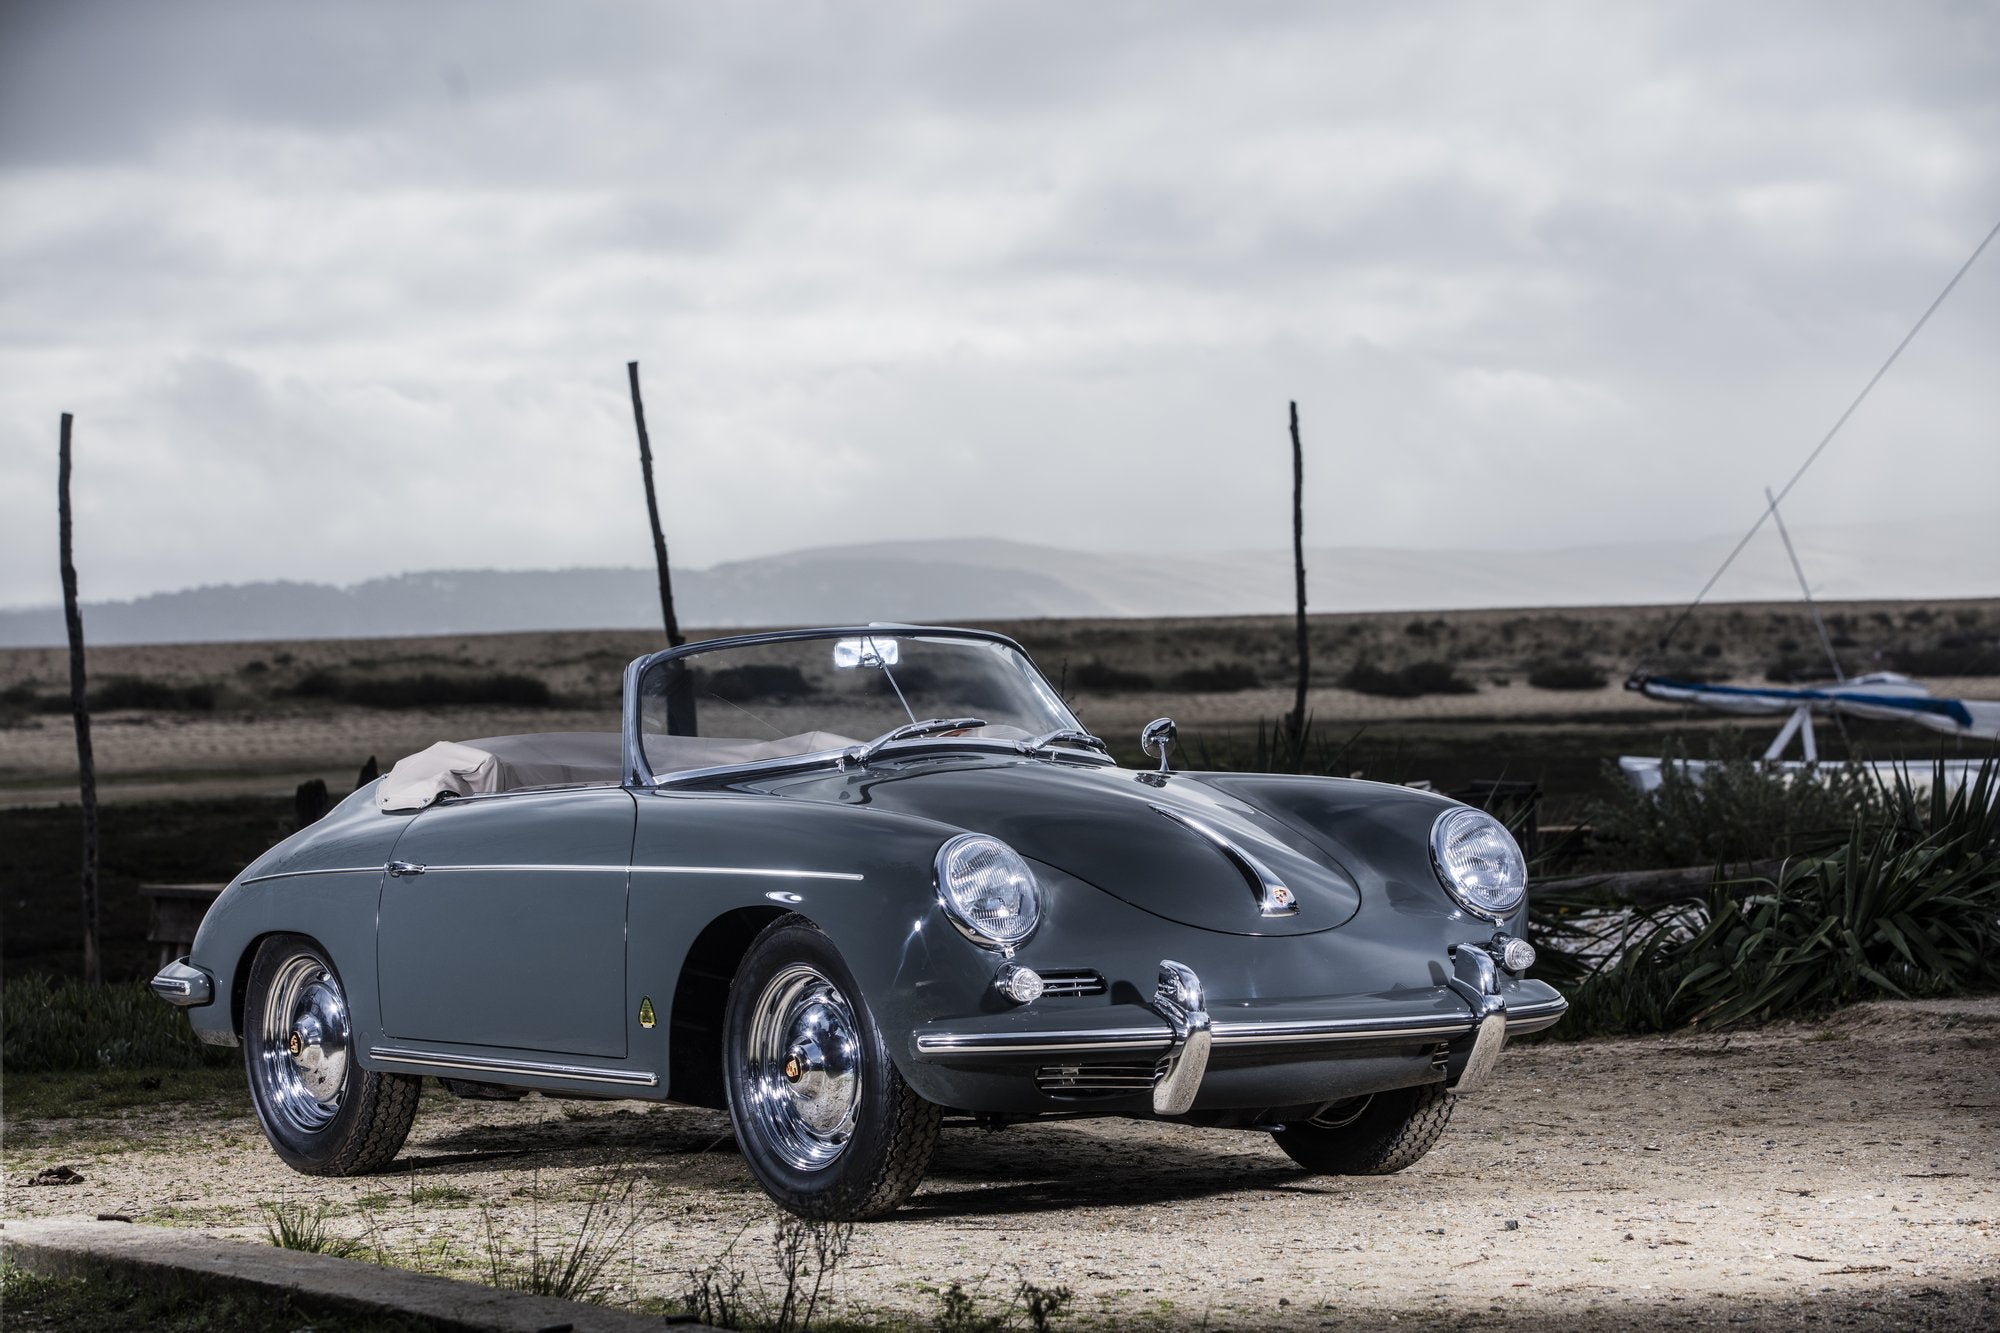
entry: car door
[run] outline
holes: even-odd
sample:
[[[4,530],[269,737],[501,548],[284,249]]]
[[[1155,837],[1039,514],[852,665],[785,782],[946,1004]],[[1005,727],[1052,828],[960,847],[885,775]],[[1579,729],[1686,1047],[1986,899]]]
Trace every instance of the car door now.
[[[530,791],[442,802],[419,813],[397,842],[383,887],[377,928],[379,992],[384,1033],[398,1040],[621,1058],[626,1055],[625,992],[627,895],[635,812],[633,798],[621,788]]]

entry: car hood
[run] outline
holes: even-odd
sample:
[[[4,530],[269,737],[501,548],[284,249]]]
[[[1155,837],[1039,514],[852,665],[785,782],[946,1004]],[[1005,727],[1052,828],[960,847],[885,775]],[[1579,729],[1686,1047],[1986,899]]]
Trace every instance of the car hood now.
[[[1204,929],[1243,935],[1293,935],[1329,930],[1350,918],[1360,905],[1354,877],[1323,847],[1236,797],[1194,784],[1126,770],[1033,759],[953,755],[875,764],[866,769],[784,778],[756,785],[768,793],[906,813],[1001,838],[1025,856],[1164,918]],[[1199,820],[1277,878],[1298,899],[1296,912],[1265,917],[1255,875],[1239,858],[1174,815]]]

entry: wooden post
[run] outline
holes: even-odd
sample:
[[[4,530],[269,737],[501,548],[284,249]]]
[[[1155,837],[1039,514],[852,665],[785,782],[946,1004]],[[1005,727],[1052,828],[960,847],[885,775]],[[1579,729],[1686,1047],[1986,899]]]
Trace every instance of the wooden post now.
[[[1302,450],[1297,403],[1293,400],[1290,404],[1290,431],[1293,467],[1293,518],[1296,598],[1297,679],[1294,710],[1287,717],[1287,725],[1295,740],[1302,735],[1305,723],[1309,677],[1309,650],[1306,605],[1306,577],[1303,552]]]
[[[656,497],[649,440],[640,389],[638,362],[628,362],[628,376],[656,562],[664,626],[669,647],[678,647],[686,641],[679,631],[673,602],[668,554]]]
[[[60,426],[58,490],[60,567],[69,650],[71,702],[79,764],[80,796],[83,819],[83,855],[81,886],[83,928],[83,971],[86,984],[97,985],[103,981],[99,948],[98,861],[97,806],[88,704],[82,623],[78,601],[78,582],[72,554],[72,511],[70,499],[72,414],[62,413]]]

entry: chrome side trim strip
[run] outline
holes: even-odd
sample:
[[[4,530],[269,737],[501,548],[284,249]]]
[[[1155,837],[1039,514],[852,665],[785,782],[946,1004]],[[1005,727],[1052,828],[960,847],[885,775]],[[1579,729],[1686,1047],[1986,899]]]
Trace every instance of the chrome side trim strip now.
[[[787,868],[634,865],[630,869],[635,872],[691,875],[704,874],[734,876],[818,879],[823,880],[861,882],[866,879],[863,873]]]
[[[1570,1006],[1566,998],[1558,996],[1554,999],[1527,1006],[1509,1007],[1505,1012],[1508,1033],[1513,1034],[1524,1034],[1538,1031],[1551,1026],[1562,1018]]]
[[[370,1047],[371,1058],[385,1062],[488,1073],[503,1073],[632,1086],[657,1086],[657,1073],[520,1061],[392,1048]]]
[[[1212,1040],[1216,1046],[1242,1046],[1399,1040],[1430,1041],[1461,1037],[1474,1027],[1470,1015],[1425,1014],[1400,1017],[1256,1022],[1212,1022]],[[1175,1041],[1171,1030],[1163,1029],[1116,1029],[1014,1033],[919,1032],[915,1039],[919,1056],[998,1055],[1165,1049]]]
[[[790,868],[646,865],[540,864],[495,863],[491,864],[444,865],[431,864],[421,867],[421,873],[514,872],[603,873],[611,874],[642,873],[820,879],[858,882],[866,879],[862,873]]]
[[[1403,1019],[1360,1018],[1340,1020],[1313,1020],[1286,1022],[1215,1023],[1215,1043],[1225,1045],[1388,1040],[1401,1038],[1428,1039],[1461,1035],[1471,1026],[1468,1017],[1448,1015],[1418,1015]]]
[[[281,871],[242,879],[238,882],[245,885],[272,881],[285,878],[343,874],[381,874],[385,868],[381,864],[355,867],[336,867]]]
[[[1112,1029],[1026,1033],[919,1032],[916,1036],[916,1049],[920,1056],[997,1053],[1002,1055],[1044,1053],[1140,1050],[1147,1051],[1163,1050],[1172,1043],[1171,1031],[1163,1024],[1155,1029]]]

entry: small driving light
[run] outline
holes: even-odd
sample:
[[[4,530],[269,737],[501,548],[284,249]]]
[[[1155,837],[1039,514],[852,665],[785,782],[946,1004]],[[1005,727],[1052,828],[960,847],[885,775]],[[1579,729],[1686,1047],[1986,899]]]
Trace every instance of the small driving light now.
[[[1524,973],[1533,966],[1537,956],[1535,948],[1525,939],[1501,934],[1495,937],[1494,944],[1498,950],[1501,963],[1507,970],[1518,974]]]
[[[995,976],[995,988],[1004,997],[1017,1004],[1031,1003],[1043,994],[1045,987],[1044,979],[1031,968],[1010,964],[1002,968]]]

